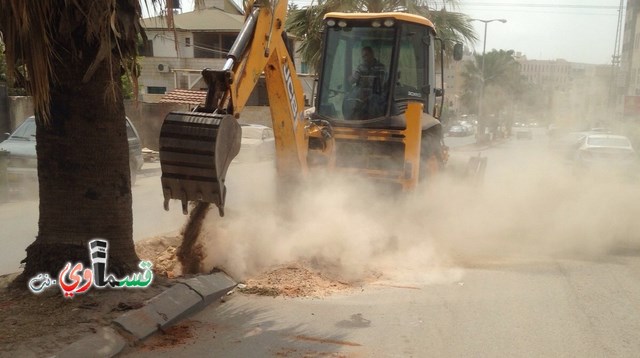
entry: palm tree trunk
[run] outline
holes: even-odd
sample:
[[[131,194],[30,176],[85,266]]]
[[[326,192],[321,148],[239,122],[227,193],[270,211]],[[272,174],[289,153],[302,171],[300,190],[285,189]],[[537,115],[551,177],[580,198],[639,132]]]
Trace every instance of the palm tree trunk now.
[[[55,80],[50,86],[51,100],[51,119],[46,125],[39,117],[37,124],[37,146],[40,201],[39,231],[35,241],[27,249],[26,265],[22,277],[29,278],[38,273],[47,272],[55,276],[67,261],[89,263],[88,241],[96,237],[109,240],[109,252],[108,271],[119,276],[134,271],[139,260],[135,252],[132,236],[132,199],[129,169],[129,154],[125,123],[125,114],[120,85],[121,71],[116,60],[112,66],[108,61],[102,61],[89,81],[83,84],[83,77],[92,60],[96,58],[99,43],[88,44],[81,33],[77,33],[73,44],[63,42],[58,48],[64,48],[65,52],[58,53],[58,61],[53,65]],[[72,51],[81,51],[79,56]]]

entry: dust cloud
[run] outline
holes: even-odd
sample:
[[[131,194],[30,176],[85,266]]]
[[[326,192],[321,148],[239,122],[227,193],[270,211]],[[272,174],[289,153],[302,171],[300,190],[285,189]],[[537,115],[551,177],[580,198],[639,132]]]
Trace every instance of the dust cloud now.
[[[413,192],[404,194],[382,194],[363,179],[328,177],[318,174],[304,181],[300,190],[283,190],[289,194],[289,199],[276,198],[275,171],[273,162],[231,166],[228,176],[227,216],[208,215],[204,226],[206,256],[204,264],[208,267],[220,267],[239,280],[273,266],[304,259],[347,280],[359,280],[377,272],[387,279],[426,283],[459,281],[465,267],[553,257],[580,258],[602,255],[635,239],[640,228],[640,190],[635,182],[605,174],[590,177],[578,175],[549,151],[526,147],[512,140],[488,153],[489,161],[484,183],[475,187],[470,181],[450,175],[443,175]],[[451,161],[464,161],[473,154],[457,153]]]
[[[551,256],[581,258],[599,256],[620,248],[632,246],[640,227],[640,191],[637,178],[630,178],[615,172],[576,172],[574,168],[553,153],[537,146],[523,150],[507,146],[490,159],[484,184],[475,190],[454,190],[448,182],[449,190],[439,190],[436,186],[432,187],[432,197],[444,203],[439,211],[430,219],[440,223],[433,227],[435,236],[443,240],[449,251],[471,260],[482,258],[504,258],[533,259]]]

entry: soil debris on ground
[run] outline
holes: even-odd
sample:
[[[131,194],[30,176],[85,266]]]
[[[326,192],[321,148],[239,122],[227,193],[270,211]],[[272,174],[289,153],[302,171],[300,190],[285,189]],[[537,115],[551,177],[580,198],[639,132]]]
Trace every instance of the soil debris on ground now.
[[[158,350],[188,343],[195,337],[194,328],[191,321],[187,320],[183,322],[172,326],[154,335],[144,342],[143,349],[149,351]]]
[[[50,356],[88,334],[96,332],[98,328],[110,325],[112,320],[126,312],[143,306],[145,302],[164,291],[175,283],[162,277],[155,277],[152,285],[144,289],[92,289],[71,299],[65,298],[60,289],[51,288],[37,295],[32,293],[27,289],[18,289],[0,288],[0,295],[0,332],[0,356],[4,352],[11,352],[12,356],[25,357],[33,357]]]
[[[339,292],[344,292],[360,287],[366,282],[374,281],[380,278],[380,273],[369,272],[367,277],[362,281],[351,281],[340,278],[338,269],[332,265],[313,259],[301,259],[287,264],[274,266],[266,269],[260,273],[248,278],[238,287],[238,291],[247,294],[275,297],[279,296],[291,298],[302,297],[326,297]],[[136,249],[141,259],[150,260],[153,264],[155,273],[170,278],[180,277],[189,273],[182,271],[182,266],[178,257],[182,240],[181,236],[168,237],[163,235],[145,240],[136,244]],[[214,268],[213,271],[224,271],[224,269]]]
[[[178,282],[172,278],[182,276],[175,252],[180,244],[180,236],[159,236],[136,242],[136,251],[140,259],[152,261],[154,274],[153,281],[149,287],[142,289],[90,289],[86,293],[77,295],[72,299],[64,298],[61,290],[55,286],[37,295],[32,293],[26,288],[7,288],[16,275],[7,275],[0,280],[0,323],[0,355],[5,352],[11,352],[13,356],[26,357],[50,356],[88,334],[96,332],[98,328],[110,325],[112,320],[128,311],[143,307],[146,302]]]
[[[137,255],[142,260],[151,261],[154,274],[169,278],[170,279],[182,276],[182,268],[177,257],[177,252],[181,242],[181,236],[156,236],[135,243]]]
[[[312,297],[317,298],[326,297],[339,292],[345,292],[360,287],[362,282],[348,282],[333,276],[313,267],[312,263],[302,260],[291,264],[277,266],[258,275],[252,278],[247,279],[238,290],[242,293],[276,297],[281,296],[290,298],[303,297]]]
[[[0,288],[0,338],[0,353],[11,352],[13,356],[28,357],[50,356],[88,334],[96,332],[100,327],[109,326],[113,320],[127,311],[142,307],[149,300],[178,282],[176,278],[185,277],[177,254],[183,238],[179,235],[174,236],[158,236],[136,242],[136,251],[140,259],[152,261],[154,274],[153,283],[145,289],[92,289],[71,299],[65,298],[59,289],[51,288],[37,295],[26,289],[16,289]],[[243,293],[270,296],[280,296],[290,298],[321,298],[340,292],[344,292],[361,287],[363,282],[349,282],[332,273],[337,271],[326,265],[319,265],[314,261],[299,260],[288,264],[272,267],[246,280],[237,290]],[[161,336],[159,346],[167,346],[185,343],[191,339],[193,331],[191,325],[178,324]],[[5,277],[1,282],[10,281],[10,277]]]

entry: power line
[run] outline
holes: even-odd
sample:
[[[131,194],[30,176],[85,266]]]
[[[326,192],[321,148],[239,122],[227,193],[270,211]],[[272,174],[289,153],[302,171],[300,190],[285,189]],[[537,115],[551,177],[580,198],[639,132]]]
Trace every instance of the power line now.
[[[558,10],[529,10],[521,8],[522,9],[500,9],[501,12],[510,13],[521,13],[525,12],[529,14],[541,14],[564,15],[576,15],[599,16],[603,16],[607,17],[618,16],[617,12],[598,13],[594,12],[583,12],[563,11],[559,12]],[[481,12],[486,12],[495,13],[495,9],[482,8],[484,9],[473,9],[474,11]],[[465,10],[469,10],[472,8],[465,8]]]
[[[464,7],[471,6],[487,6],[491,7],[500,6],[512,7],[533,8],[555,8],[578,9],[589,9],[612,10],[619,10],[619,6],[595,5],[566,4],[545,4],[527,3],[523,4],[505,3],[468,3],[464,5]]]
[[[467,3],[458,7],[464,11],[472,10],[477,11],[494,11],[499,10],[503,12],[516,12],[539,13],[547,13],[557,15],[578,15],[601,16],[616,16],[620,8],[616,6],[594,5],[562,4],[550,4],[528,3],[512,4],[514,3]],[[589,12],[579,11],[581,10],[591,11]]]

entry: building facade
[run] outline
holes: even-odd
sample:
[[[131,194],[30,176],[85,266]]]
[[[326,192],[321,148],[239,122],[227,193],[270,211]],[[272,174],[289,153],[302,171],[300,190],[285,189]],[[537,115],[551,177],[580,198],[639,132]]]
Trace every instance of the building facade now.
[[[616,84],[619,89],[618,94],[622,95],[617,103],[621,110],[623,118],[628,119],[640,120],[640,25],[638,18],[640,11],[640,4],[638,0],[627,0],[622,45],[622,49],[620,57],[620,72],[616,79]]]
[[[193,90],[206,90],[206,85],[202,79],[201,72],[203,68],[221,68],[226,60],[226,56],[243,26],[245,18],[240,8],[231,0],[206,0],[203,6],[190,12],[181,13],[176,10],[169,16],[165,15],[143,19],[142,23],[148,39],[140,48],[140,56],[139,99],[144,102],[151,103],[159,102],[166,94],[176,89]],[[296,54],[296,67],[301,69],[302,63]],[[256,94],[254,102],[261,96]],[[259,84],[259,88],[264,86]]]

